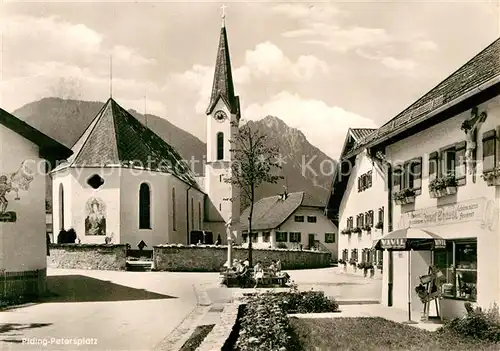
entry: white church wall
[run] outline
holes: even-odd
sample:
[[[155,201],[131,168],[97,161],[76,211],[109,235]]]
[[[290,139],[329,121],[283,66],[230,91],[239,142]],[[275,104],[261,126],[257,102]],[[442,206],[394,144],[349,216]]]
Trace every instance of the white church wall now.
[[[122,169],[121,186],[122,191],[120,200],[121,204],[121,232],[120,243],[126,243],[130,244],[132,249],[138,249],[137,245],[143,240],[147,246],[144,250],[152,250],[153,246],[167,243],[169,239],[169,224],[168,207],[170,204],[168,193],[168,185],[171,178],[168,174],[157,172],[153,172],[131,169]],[[151,214],[151,229],[139,229],[139,191],[142,183],[148,184],[150,188]]]
[[[55,173],[51,173],[52,191],[52,207],[53,215],[52,219],[54,235],[54,242],[57,242],[57,237],[60,230],[72,227],[71,204],[72,193],[71,189],[73,176],[70,169],[66,169]]]
[[[19,200],[15,200],[16,192],[10,192],[5,195],[8,201],[7,211],[15,212],[17,218],[15,222],[0,222],[0,242],[2,243],[0,251],[0,268],[8,272],[17,272],[34,270],[46,268],[45,205],[45,187],[44,162],[38,157],[39,151],[37,146],[6,127],[0,125],[0,138],[2,147],[0,149],[0,176],[15,172],[20,168],[22,161],[28,160],[27,165],[35,172],[33,181],[30,183],[27,191],[19,190]]]
[[[67,224],[65,229],[73,228],[76,232],[78,237],[82,243],[97,244],[104,244],[106,236],[113,234],[112,243],[118,243],[120,239],[120,168],[72,168],[70,173],[71,175],[71,184],[70,191],[65,191],[65,196],[71,194],[70,201],[65,202],[65,211],[71,219]],[[86,230],[86,222],[90,225],[91,221],[90,217],[93,208],[92,203],[97,203],[97,214],[102,216],[98,216],[97,220],[100,225],[97,231],[93,228]],[[99,175],[105,182],[97,189],[92,188],[87,182],[89,178],[96,174]],[[55,208],[54,212],[58,212]]]

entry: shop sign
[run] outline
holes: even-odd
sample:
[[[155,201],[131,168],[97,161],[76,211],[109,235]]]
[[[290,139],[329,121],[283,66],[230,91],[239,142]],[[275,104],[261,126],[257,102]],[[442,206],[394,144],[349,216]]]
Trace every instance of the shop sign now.
[[[434,242],[434,248],[437,249],[442,249],[446,248],[446,240],[442,239],[435,239]]]
[[[407,213],[408,227],[425,227],[435,225],[458,223],[468,221],[482,220],[484,212],[484,199],[478,199],[469,201],[453,204],[412,211]]]
[[[406,239],[400,238],[394,238],[390,239],[381,239],[381,245],[382,249],[405,249],[406,247]]]

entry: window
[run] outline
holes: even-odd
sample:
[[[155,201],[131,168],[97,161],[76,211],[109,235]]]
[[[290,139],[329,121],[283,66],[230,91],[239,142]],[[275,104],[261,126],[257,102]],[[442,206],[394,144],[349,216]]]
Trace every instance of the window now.
[[[270,240],[270,232],[263,232],[263,242],[269,242]]]
[[[104,179],[98,175],[96,173],[87,180],[87,184],[91,186],[93,189],[97,189],[103,185],[104,183]]]
[[[344,249],[342,252],[342,260],[347,262],[348,260],[348,249]]]
[[[243,243],[246,243],[248,239],[248,231],[243,231],[242,234],[242,239]]]
[[[358,214],[357,219],[357,227],[361,228],[364,227],[365,223],[364,225],[364,214]]]
[[[307,219],[308,223],[316,223],[317,221],[316,216],[308,216]]]
[[[295,216],[295,222],[304,222],[304,216]]]
[[[64,213],[65,215],[64,206],[65,206],[64,199],[64,188],[62,182],[59,186],[59,222],[60,230],[63,230],[64,228]]]
[[[372,186],[372,171],[368,171],[368,172],[358,177],[358,192],[364,191]]]
[[[466,162],[465,158],[466,146],[466,142],[464,141],[462,142],[461,142],[456,145],[455,158],[455,176],[457,180],[457,185],[465,185],[466,183]]]
[[[202,225],[202,219],[201,204],[202,203],[198,202],[198,219],[199,225],[198,229],[200,229],[201,231]]]
[[[437,178],[438,170],[438,153],[436,152],[432,152],[429,156],[429,181],[432,181],[436,179]]]
[[[276,242],[286,242],[288,241],[287,236],[287,232],[276,232]]]
[[[172,188],[172,225],[173,231],[176,231],[176,201],[175,188]]]
[[[410,160],[407,164],[406,169],[408,170],[405,179],[407,179],[407,188],[415,189],[416,192],[421,190],[422,184],[422,158],[417,158]]]
[[[384,219],[384,207],[382,207],[378,209],[378,222],[379,222],[383,223]]]
[[[139,197],[139,229],[151,229],[151,209],[150,192],[150,188],[148,184],[144,183],[140,184]]]
[[[258,233],[252,233],[251,237],[252,243],[257,243],[258,241]]]
[[[222,182],[223,180],[223,176],[221,175],[219,175],[219,181]]]
[[[353,229],[354,225],[354,220],[352,216],[348,218],[347,221],[347,229]]]
[[[301,242],[301,233],[299,232],[290,232],[290,242],[294,242],[299,243]]]
[[[496,146],[495,129],[487,132],[483,133],[483,172],[486,172],[494,170],[496,163]]]
[[[446,280],[442,287],[443,297],[449,297],[475,301],[477,296],[477,239],[467,240],[447,241],[447,245],[445,250],[436,250],[434,253],[436,267],[440,269]]]
[[[224,156],[224,136],[222,132],[218,132],[217,135],[217,160],[223,160]]]
[[[368,226],[373,227],[373,219],[374,215],[373,210],[369,210],[371,211],[366,212],[365,217],[365,226]]]
[[[221,211],[222,210],[221,203],[219,203],[219,211]]]
[[[455,149],[454,147],[442,151],[441,156],[442,154],[441,161],[441,170],[442,170],[441,174],[442,176],[455,175]]]
[[[327,243],[335,243],[335,233],[325,233],[325,237],[324,242]]]
[[[402,182],[403,170],[401,166],[395,166],[393,172],[393,192],[399,192],[401,189],[402,191]]]
[[[368,171],[366,175],[366,187],[369,188],[372,186],[372,171]]]
[[[358,250],[356,249],[352,249],[351,252],[351,259],[357,262],[358,260]]]

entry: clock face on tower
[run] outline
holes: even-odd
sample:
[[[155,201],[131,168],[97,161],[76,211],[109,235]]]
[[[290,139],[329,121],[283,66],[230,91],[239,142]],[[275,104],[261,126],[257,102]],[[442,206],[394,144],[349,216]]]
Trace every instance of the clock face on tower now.
[[[214,118],[219,122],[223,122],[227,117],[226,113],[224,111],[220,110],[219,110],[215,112]]]

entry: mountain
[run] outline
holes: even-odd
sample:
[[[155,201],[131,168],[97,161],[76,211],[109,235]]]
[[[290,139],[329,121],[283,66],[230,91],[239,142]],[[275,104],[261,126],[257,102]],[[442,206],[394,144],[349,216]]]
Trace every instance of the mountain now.
[[[279,148],[279,152],[284,162],[280,174],[285,177],[276,184],[264,184],[258,188],[256,194],[258,198],[274,195],[283,192],[285,186],[289,192],[305,191],[315,199],[325,204],[332,178],[334,161],[315,146],[311,145],[301,131],[295,128],[290,127],[280,119],[274,116],[268,116],[258,121],[249,121],[248,123],[251,130],[258,130],[267,136],[268,144]]]
[[[268,136],[268,141],[273,145],[278,145],[285,162],[281,171],[285,178],[277,184],[264,184],[257,191],[257,199],[283,192],[283,188],[286,184],[288,192],[305,191],[321,202],[325,202],[331,182],[331,174],[321,175],[322,161],[326,172],[330,172],[330,167],[333,161],[320,150],[309,143],[303,134],[298,130],[290,127],[277,117],[269,116],[257,122],[249,121],[249,125],[252,129],[257,128],[262,133]],[[103,106],[103,102],[90,101],[68,100],[57,98],[45,98],[38,101],[27,104],[13,112],[14,115],[56,140],[71,148]],[[188,132],[177,127],[165,119],[148,113],[147,118],[147,126],[176,149],[184,159],[204,160],[206,156],[206,144]],[[143,115],[134,110],[128,111],[143,123],[146,119]],[[194,171],[200,175],[205,173],[201,162],[195,165]],[[48,188],[47,192],[49,200],[52,192]],[[310,168],[302,166],[309,163]]]

